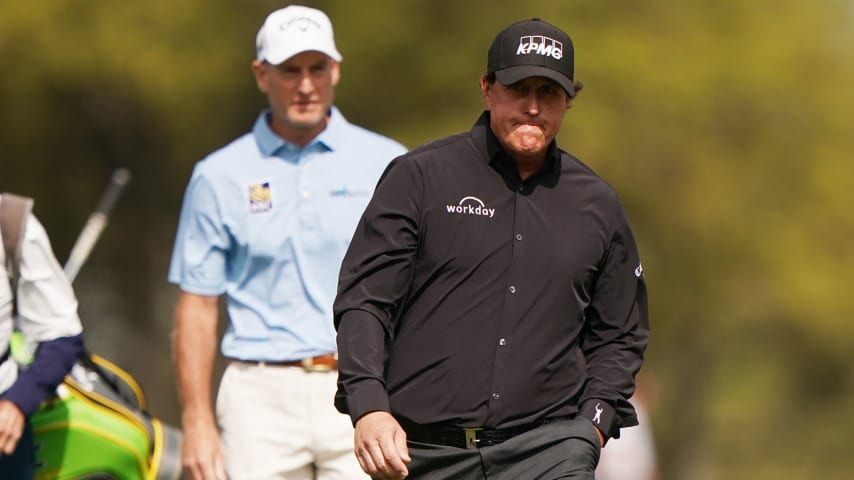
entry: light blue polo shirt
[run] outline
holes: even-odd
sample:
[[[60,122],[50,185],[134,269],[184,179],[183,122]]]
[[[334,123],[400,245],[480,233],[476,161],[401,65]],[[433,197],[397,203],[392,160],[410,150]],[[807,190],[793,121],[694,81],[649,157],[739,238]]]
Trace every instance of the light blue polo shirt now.
[[[230,322],[221,344],[223,355],[232,358],[265,361],[294,360],[336,351],[332,312],[340,265],[358,221],[382,172],[393,158],[407,151],[401,144],[348,122],[334,106],[327,128],[303,149],[287,142],[270,130],[267,111],[261,113],[251,132],[216,151],[196,165],[185,193],[168,278],[185,292],[214,296],[225,294]]]

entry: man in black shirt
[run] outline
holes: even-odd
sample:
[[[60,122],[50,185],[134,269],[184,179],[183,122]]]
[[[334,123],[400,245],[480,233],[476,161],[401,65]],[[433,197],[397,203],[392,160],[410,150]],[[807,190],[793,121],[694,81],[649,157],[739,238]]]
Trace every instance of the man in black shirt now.
[[[635,241],[618,197],[608,184],[554,142],[564,115],[582,85],[573,80],[573,45],[565,32],[539,19],[514,23],[498,34],[488,53],[487,71],[480,81],[486,109],[471,131],[432,142],[396,159],[384,173],[361,220],[342,265],[334,311],[340,358],[336,407],[354,420],[356,454],[363,469],[374,478],[461,479],[592,479],[601,448],[609,437],[618,437],[620,428],[638,423],[629,400],[648,339],[646,288]]]

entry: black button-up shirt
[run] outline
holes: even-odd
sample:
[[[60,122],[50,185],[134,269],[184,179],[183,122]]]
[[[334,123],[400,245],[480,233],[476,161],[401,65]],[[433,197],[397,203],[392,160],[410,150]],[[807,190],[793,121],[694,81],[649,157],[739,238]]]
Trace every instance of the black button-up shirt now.
[[[607,436],[618,436],[618,428],[638,423],[629,401],[648,337],[646,290],[637,248],[621,204],[612,188],[577,159],[551,143],[542,172],[521,182],[514,160],[502,150],[489,125],[489,112],[484,113],[470,132],[441,139],[400,156],[386,169],[358,226],[342,266],[334,309],[340,360],[336,406],[354,420],[371,411],[382,410],[421,424],[439,423],[467,427],[504,428],[579,412],[594,421]]]

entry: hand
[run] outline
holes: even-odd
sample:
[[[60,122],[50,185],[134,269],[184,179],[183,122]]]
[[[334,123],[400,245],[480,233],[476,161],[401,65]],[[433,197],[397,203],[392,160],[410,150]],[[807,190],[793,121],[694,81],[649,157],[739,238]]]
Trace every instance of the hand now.
[[[596,432],[598,436],[600,444],[600,448],[604,448],[605,440],[604,436],[599,428],[595,425],[593,425]]]
[[[406,435],[402,428],[390,413],[381,411],[375,411],[362,416],[355,424],[354,444],[356,456],[364,472],[376,480],[398,480],[406,478],[409,472],[405,464],[411,461],[406,443]]]
[[[22,411],[12,402],[8,400],[0,400],[0,453],[10,455],[15,451],[18,442],[23,432],[26,420]]]
[[[225,466],[220,444],[219,433],[212,419],[196,421],[189,421],[185,419],[183,427],[182,464],[185,473],[189,480],[227,480]]]

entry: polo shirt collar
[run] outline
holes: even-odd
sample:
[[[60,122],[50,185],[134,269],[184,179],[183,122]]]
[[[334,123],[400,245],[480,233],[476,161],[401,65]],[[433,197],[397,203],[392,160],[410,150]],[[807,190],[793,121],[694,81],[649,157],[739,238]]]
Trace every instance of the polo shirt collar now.
[[[314,148],[319,147],[325,150],[336,150],[344,143],[347,129],[348,122],[336,107],[332,106],[330,110],[330,119],[325,129],[304,148]],[[277,152],[289,143],[273,131],[270,126],[270,119],[271,113],[269,109],[265,109],[257,118],[252,131],[259,149],[267,157],[275,156]]]

